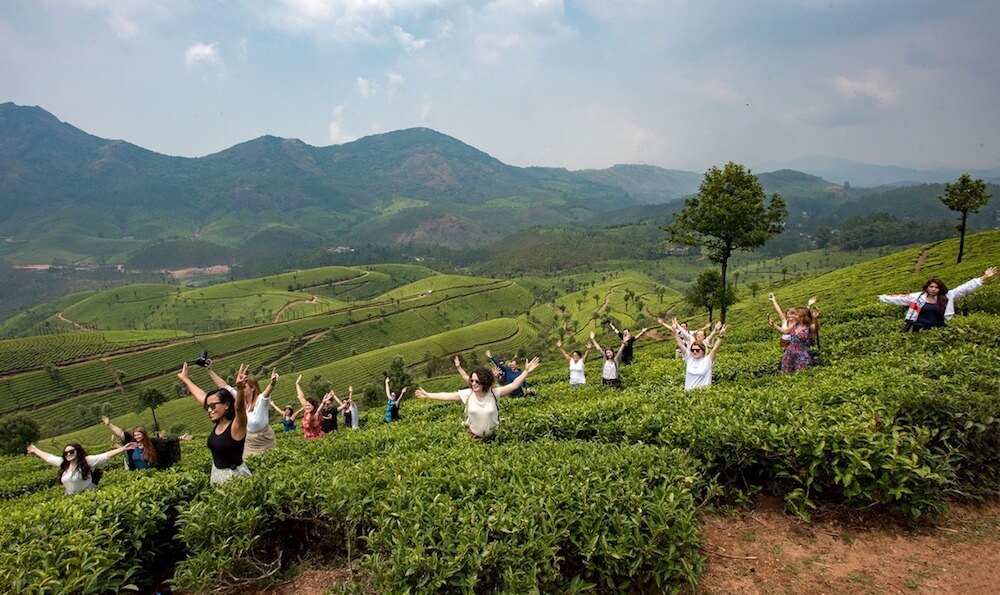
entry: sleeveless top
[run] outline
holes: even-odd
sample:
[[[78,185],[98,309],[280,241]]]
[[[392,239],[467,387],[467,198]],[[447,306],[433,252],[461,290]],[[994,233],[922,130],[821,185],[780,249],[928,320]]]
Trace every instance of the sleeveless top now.
[[[584,368],[585,366],[585,362],[582,358],[575,361],[570,359],[569,363],[570,377],[570,385],[583,384],[586,382]]]
[[[321,437],[325,434],[322,429],[322,423],[320,413],[311,414],[304,414],[302,422],[303,433],[305,438],[316,438]]]
[[[292,419],[288,419],[283,417],[282,420],[283,427],[286,432],[295,430],[295,422],[294,418]]]
[[[213,459],[213,465],[219,469],[233,469],[240,466],[243,462],[243,455],[245,439],[239,440],[235,440],[232,436],[232,421],[221,435],[216,433],[215,428],[210,433],[207,440],[207,446],[211,450]]]

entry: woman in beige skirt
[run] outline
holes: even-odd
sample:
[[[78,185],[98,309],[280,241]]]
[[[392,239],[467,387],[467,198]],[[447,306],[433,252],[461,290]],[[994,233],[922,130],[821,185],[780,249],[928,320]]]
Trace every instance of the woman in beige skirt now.
[[[275,435],[269,424],[269,410],[273,405],[270,399],[270,395],[279,378],[276,370],[272,370],[269,384],[261,391],[257,378],[252,375],[247,375],[242,390],[247,413],[247,432],[244,450],[244,456],[252,456],[265,453],[275,446]],[[229,390],[235,398],[236,390],[231,386],[212,369],[209,362],[206,369],[217,387]],[[281,411],[275,406],[275,410]]]

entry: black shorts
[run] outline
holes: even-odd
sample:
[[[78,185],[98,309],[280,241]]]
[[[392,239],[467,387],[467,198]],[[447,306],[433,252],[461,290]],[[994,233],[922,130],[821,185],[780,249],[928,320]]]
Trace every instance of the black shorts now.
[[[621,383],[620,379],[610,379],[602,378],[602,385],[607,386],[614,388],[621,388]]]

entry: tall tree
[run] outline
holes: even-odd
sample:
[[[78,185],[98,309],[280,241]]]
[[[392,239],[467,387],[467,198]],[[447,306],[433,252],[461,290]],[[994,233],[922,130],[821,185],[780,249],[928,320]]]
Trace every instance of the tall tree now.
[[[735,293],[731,287],[723,293],[721,285],[721,275],[719,271],[713,268],[702,270],[698,275],[693,285],[688,288],[684,295],[686,301],[697,308],[704,308],[708,310],[710,323],[712,322],[715,309],[730,305],[735,303]]]
[[[160,391],[154,388],[151,388],[144,391],[140,394],[136,403],[136,414],[147,407],[151,409],[155,434],[160,432],[160,430],[155,412],[155,407],[167,401],[167,397]]]
[[[786,202],[776,193],[765,203],[766,195],[756,176],[741,164],[729,162],[723,168],[713,167],[707,171],[697,194],[685,200],[684,209],[675,215],[675,220],[666,230],[671,241],[689,245],[700,245],[707,248],[710,259],[721,266],[720,292],[726,293],[728,261],[736,250],[755,250],[783,230],[783,221],[787,213]],[[723,301],[720,307],[720,319],[725,322],[727,304]]]
[[[979,209],[987,204],[991,197],[986,191],[985,182],[981,179],[972,179],[968,173],[963,173],[954,184],[945,184],[945,192],[939,199],[951,210],[961,213],[961,220],[959,228],[960,236],[960,242],[957,262],[961,264],[963,256],[967,217],[969,213],[976,213]]]

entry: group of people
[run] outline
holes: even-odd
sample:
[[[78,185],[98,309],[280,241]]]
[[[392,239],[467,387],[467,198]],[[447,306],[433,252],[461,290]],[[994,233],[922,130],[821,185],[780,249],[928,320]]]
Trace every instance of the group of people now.
[[[296,418],[301,414],[304,437],[318,438],[337,428],[337,413],[343,414],[345,425],[358,429],[358,409],[354,402],[353,387],[349,387],[347,399],[342,401],[331,389],[321,400],[305,396],[299,375],[295,383],[300,409],[276,407],[270,396],[280,377],[274,370],[266,387],[262,389],[247,365],[240,365],[233,387],[211,369],[210,360],[204,364],[216,388],[207,392],[190,380],[186,362],[178,375],[192,396],[204,407],[213,426],[206,443],[212,455],[211,483],[218,484],[250,473],[244,458],[266,452],[275,446],[275,437],[269,422],[269,408],[281,412],[284,431],[294,431]],[[457,355],[453,362],[465,387],[451,392],[428,392],[418,387],[413,394],[419,398],[463,403],[465,409],[463,425],[474,440],[491,440],[500,422],[500,398],[535,393],[527,384],[527,376],[539,366],[539,357],[526,361],[522,371],[516,359],[499,360],[488,349],[485,354],[495,367],[478,366],[468,374]],[[70,494],[95,488],[100,478],[100,467],[119,454],[127,453],[126,466],[132,470],[169,467],[180,458],[179,440],[191,440],[190,434],[174,438],[152,437],[141,425],[128,433],[103,416],[102,421],[124,445],[97,455],[88,455],[79,443],[66,444],[61,456],[48,453],[31,444],[26,451],[59,468],[58,477]],[[903,332],[916,332],[943,326],[955,315],[955,300],[978,289],[997,274],[997,267],[990,267],[981,275],[951,290],[939,278],[929,280],[918,293],[877,296],[881,302],[908,307]],[[816,363],[819,344],[817,297],[810,298],[805,306],[783,310],[772,293],[768,297],[781,323],[768,316],[769,325],[781,334],[780,343],[784,350],[781,362],[782,372],[796,372]],[[669,323],[660,317],[657,322],[670,331],[686,367],[684,389],[689,390],[712,385],[712,368],[728,327],[718,322],[707,336],[708,325],[692,332],[674,317]],[[651,329],[645,327],[633,336],[629,329],[619,330],[609,321],[612,330],[622,340],[617,349],[599,344],[593,331],[584,351],[565,352],[562,341],[556,344],[569,366],[569,385],[579,387],[586,383],[584,365],[592,347],[603,354],[602,384],[616,389],[621,386],[619,368],[632,362],[634,342]],[[400,407],[406,388],[394,392],[387,377],[385,422],[398,421]]]

